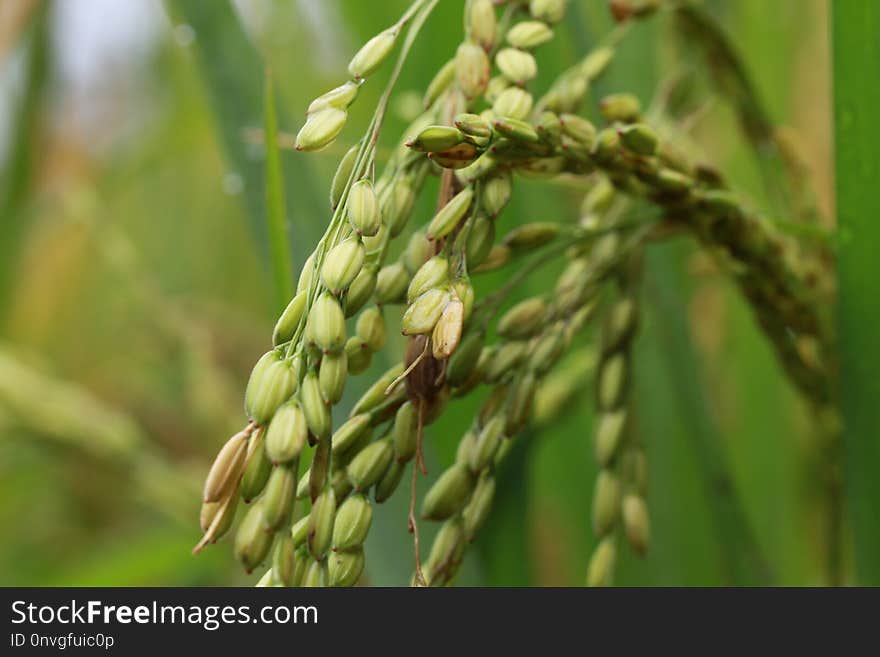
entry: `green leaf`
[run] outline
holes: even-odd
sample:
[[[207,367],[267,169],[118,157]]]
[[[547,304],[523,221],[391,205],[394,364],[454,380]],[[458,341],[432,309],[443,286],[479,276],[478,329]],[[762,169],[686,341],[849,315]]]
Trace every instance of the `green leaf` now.
[[[877,436],[880,425],[880,356],[877,349],[877,328],[880,324],[880,278],[877,274],[876,251],[880,238],[880,199],[876,187],[880,171],[880,42],[880,6],[873,0],[850,0],[831,3],[836,153],[837,214],[841,235],[839,255],[839,341],[841,353],[841,395],[844,418],[844,446],[847,462],[848,501],[853,530],[857,581],[863,585],[880,585],[880,523],[877,506],[880,495],[880,441]]]

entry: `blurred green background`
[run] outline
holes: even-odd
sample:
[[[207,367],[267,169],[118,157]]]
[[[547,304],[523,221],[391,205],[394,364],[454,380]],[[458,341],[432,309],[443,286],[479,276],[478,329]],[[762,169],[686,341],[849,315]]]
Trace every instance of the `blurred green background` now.
[[[194,0],[4,0],[0,5],[0,525],[0,585],[218,585],[250,583],[232,557],[228,538],[194,558],[189,552],[197,540],[200,483],[216,450],[243,422],[242,394],[251,366],[268,347],[276,312],[265,225],[261,130],[264,69],[271,69],[278,98],[287,202],[296,272],[328,220],[326,191],[338,158],[366,127],[383,84],[366,84],[337,145],[315,156],[289,149],[310,99],[343,81],[348,59],[362,42],[395,20],[409,3],[404,0],[242,0],[230,3]],[[651,251],[644,290],[646,317],[635,358],[638,426],[648,451],[654,543],[647,559],[623,558],[616,581],[624,585],[819,584],[823,582],[822,501],[817,473],[822,464],[808,417],[731,283],[684,238]],[[553,423],[523,437],[502,471],[493,517],[469,554],[460,585],[580,585],[592,546],[589,512],[595,468],[591,447],[590,381],[585,378],[582,396]],[[706,0],[705,4],[737,46],[773,123],[779,124],[809,167],[808,184],[823,217],[833,215],[827,0]],[[706,99],[692,134],[702,156],[727,170],[735,187],[770,215],[776,211],[760,163],[740,131],[733,108],[715,92],[696,53],[663,15],[634,28],[593,96],[632,89],[646,102],[671,75],[693,75],[694,95]],[[396,140],[433,72],[451,56],[462,35],[460,1],[442,0],[406,64],[383,134],[385,149]],[[404,585],[412,569],[404,490],[378,510],[366,549],[369,584]],[[538,57],[543,84],[594,45],[612,27],[605,2],[572,0],[568,19]],[[523,180],[503,218],[506,225],[575,215],[580,198],[566,189]],[[727,494],[711,485],[701,456],[709,446],[722,453],[755,545],[730,544],[716,518]],[[427,431],[432,476],[449,460],[479,398],[461,403]],[[429,219],[435,182],[416,213],[417,224]],[[549,277],[532,279],[522,296],[545,290]],[[366,375],[349,386],[348,404],[366,384]],[[477,284],[478,295],[500,279],[488,277]]]

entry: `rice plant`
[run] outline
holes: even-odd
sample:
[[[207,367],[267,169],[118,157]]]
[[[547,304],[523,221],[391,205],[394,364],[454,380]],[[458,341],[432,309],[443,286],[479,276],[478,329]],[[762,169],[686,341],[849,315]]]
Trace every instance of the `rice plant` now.
[[[593,452],[597,469],[591,508],[582,508],[596,538],[592,554],[583,554],[583,580],[590,587],[614,583],[615,565],[625,548],[639,557],[651,553],[651,501],[648,495],[648,460],[631,388],[641,365],[635,351],[644,330],[641,320],[648,281],[643,260],[664,244],[685,237],[697,245],[738,289],[791,385],[804,400],[820,438],[824,470],[818,481],[824,502],[824,550],[828,583],[844,582],[837,336],[832,311],[836,286],[834,255],[820,229],[811,230],[800,216],[811,207],[784,140],[772,129],[733,45],[700,6],[689,2],[611,0],[607,4],[616,26],[590,50],[553,72],[538,65],[542,48],[547,48],[571,19],[566,0],[465,0],[460,45],[441,56],[420,94],[423,107],[389,154],[378,147],[387,115],[413,46],[429,28],[439,0],[415,0],[395,22],[371,38],[352,57],[339,85],[310,102],[294,148],[304,153],[335,147],[363,89],[388,68],[390,75],[365,131],[343,154],[331,182],[324,232],[302,266],[295,288],[284,299],[269,348],[255,363],[245,393],[245,425],[222,446],[205,480],[198,551],[231,532],[234,555],[262,586],[355,586],[370,561],[364,549],[376,506],[400,495],[407,499],[408,514],[397,519],[412,534],[411,583],[416,587],[454,584],[468,547],[491,517],[503,464],[524,433],[551,431],[545,428],[572,398],[593,399],[597,422],[581,429],[582,448]],[[685,79],[665,77],[648,97],[622,88],[600,96],[594,93],[606,73],[634,42],[636,25],[670,17],[709,64],[708,74],[742,121],[743,133],[761,161],[775,203],[791,217],[769,217],[736,191],[725,172],[704,159],[688,131],[701,110]],[[267,213],[275,246],[271,254],[278,290],[293,288],[281,219],[285,212],[277,158],[277,123],[270,85],[266,93]],[[579,212],[507,225],[505,215],[520,184],[542,185],[542,195],[575,188],[581,196]],[[701,466],[717,485],[722,532],[745,552],[757,550],[718,451],[701,451]],[[483,400],[460,438],[453,462],[440,472],[428,472],[424,456],[434,422],[478,396]],[[405,354],[381,375],[365,383],[356,378],[386,351],[389,333],[405,335]],[[524,297],[530,282],[550,271],[556,282],[539,294]],[[422,215],[419,200],[437,180],[432,213]],[[425,523],[440,523],[433,543],[421,540]],[[361,396],[349,408],[339,408],[346,392],[354,388]],[[762,556],[754,556],[758,581],[768,582]],[[417,484],[429,477],[430,488],[420,499]],[[490,290],[479,282],[495,272]]]

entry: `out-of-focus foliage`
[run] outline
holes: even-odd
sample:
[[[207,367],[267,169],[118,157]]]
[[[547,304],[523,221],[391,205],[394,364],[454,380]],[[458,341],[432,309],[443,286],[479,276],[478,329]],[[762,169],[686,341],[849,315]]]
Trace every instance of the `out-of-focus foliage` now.
[[[327,221],[326,191],[338,158],[365,126],[383,85],[366,84],[337,145],[308,158],[289,149],[309,100],[342,81],[347,60],[361,43],[396,19],[409,2],[344,0],[205,2],[131,0],[137,22],[109,37],[111,2],[14,0],[0,8],[0,520],[6,529],[0,548],[0,584],[248,584],[229,555],[228,540],[194,558],[189,550],[198,539],[198,486],[216,449],[242,422],[242,392],[251,365],[268,345],[277,304],[266,232],[263,132],[263,70],[273,73],[293,267],[297,271]],[[755,581],[730,562],[744,553],[717,530],[718,493],[709,488],[699,451],[708,445],[730,463],[730,477],[774,584],[814,584],[822,581],[821,501],[814,483],[821,465],[807,417],[733,286],[685,239],[653,252],[647,265],[646,322],[635,349],[638,424],[652,464],[650,494],[655,540],[647,560],[625,559],[617,580],[622,584],[703,585]],[[492,520],[469,556],[461,584],[580,585],[592,543],[588,512],[595,470],[591,449],[590,386],[556,422],[528,435],[502,471]],[[704,3],[741,53],[771,122],[783,126],[808,168],[805,179],[822,217],[831,216],[829,79],[825,0],[708,0]],[[764,183],[766,167],[739,130],[735,109],[708,81],[695,44],[683,42],[668,15],[634,27],[617,62],[593,95],[635,89],[646,103],[674,79],[687,78],[699,103],[690,130],[699,154],[729,171],[735,186],[771,215],[778,210]],[[386,146],[398,138],[431,75],[452,53],[461,36],[460,3],[447,0],[439,5],[403,71],[398,92],[383,134]],[[404,495],[378,508],[368,544],[370,583],[404,584],[412,568]],[[556,39],[538,54],[542,70],[561,71],[612,27],[604,1],[576,0]],[[510,225],[577,211],[577,193],[522,181],[504,218]],[[456,443],[480,399],[471,399],[428,430],[428,464],[433,473],[452,460]],[[490,275],[477,284],[485,292],[504,275]],[[549,277],[521,294],[541,292]],[[418,210],[429,216],[430,198]]]

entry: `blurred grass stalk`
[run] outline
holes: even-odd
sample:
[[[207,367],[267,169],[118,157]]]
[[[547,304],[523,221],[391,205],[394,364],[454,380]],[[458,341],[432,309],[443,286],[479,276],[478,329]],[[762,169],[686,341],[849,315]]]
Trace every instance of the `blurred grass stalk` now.
[[[188,25],[197,36],[193,49],[197,70],[202,79],[216,119],[217,135],[232,175],[239,176],[243,185],[244,203],[252,233],[264,254],[270,255],[271,277],[276,278],[274,244],[278,236],[268,232],[266,218],[276,211],[270,207],[276,201],[264,180],[270,161],[265,168],[261,159],[254,156],[251,146],[242,135],[245,131],[258,125],[266,110],[260,76],[254,73],[265,68],[259,52],[248,38],[231,2],[204,3],[193,0],[166,0],[164,5],[173,23]],[[322,194],[320,199],[310,166],[301,158],[288,159],[288,173],[271,184],[283,187],[285,197],[293,206],[289,209],[304,217],[318,217],[326,212]],[[300,262],[309,254],[306,250],[319,236],[316,226],[301,220],[298,224],[300,240],[284,242],[284,249]],[[284,109],[273,103],[273,113],[285,117]],[[281,158],[276,141],[276,153],[279,166]],[[288,267],[292,268],[292,262],[288,256]],[[284,232],[285,241],[291,237]],[[267,159],[271,151],[267,148]]]
[[[275,311],[281,313],[293,295],[293,269],[287,225],[287,211],[280,154],[278,144],[278,125],[273,83],[271,71],[267,69],[265,74],[264,107],[265,161],[266,215],[273,276],[275,284]]]
[[[0,215],[3,219],[3,235],[0,241],[0,327],[9,306],[8,301],[14,285],[13,277],[18,259],[21,241],[26,232],[26,222],[22,211],[32,191],[34,175],[36,167],[34,146],[41,128],[51,55],[49,34],[50,14],[48,5],[42,4],[30,15],[22,18],[22,23],[30,22],[25,61],[25,87],[17,108],[15,108],[10,131],[13,140],[5,163],[0,164]],[[11,42],[15,36],[9,36]]]
[[[877,349],[877,328],[880,324],[880,281],[876,266],[876,248],[880,240],[880,196],[876,188],[880,173],[880,74],[880,5],[874,0],[838,0],[830,4],[832,30],[836,167],[837,213],[841,237],[839,255],[839,334],[841,361],[841,395],[844,418],[844,448],[846,452],[848,501],[854,539],[856,582],[861,585],[880,585],[880,441],[880,356]]]

